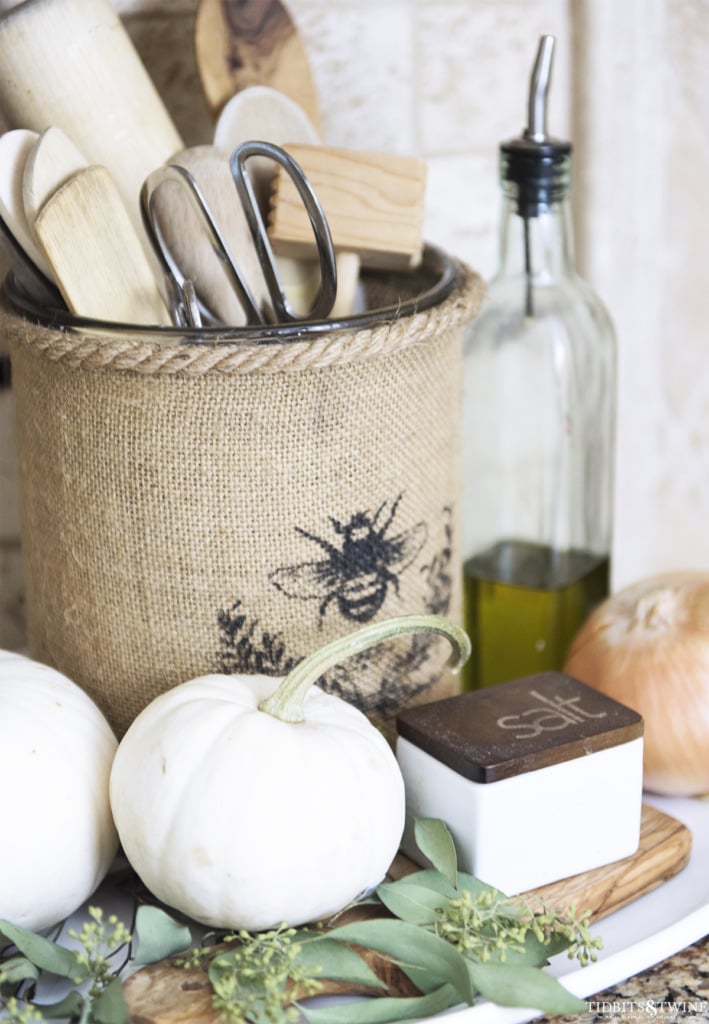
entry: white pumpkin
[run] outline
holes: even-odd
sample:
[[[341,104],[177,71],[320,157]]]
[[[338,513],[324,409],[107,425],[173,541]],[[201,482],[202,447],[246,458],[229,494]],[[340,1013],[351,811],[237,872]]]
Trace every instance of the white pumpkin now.
[[[0,650],[0,778],[2,782],[2,840],[0,844],[0,918],[32,930],[43,930],[70,915],[93,893],[106,874],[117,851],[118,841],[110,810],[108,782],[117,740],[103,715],[86,693],[61,673],[18,654]]]
[[[356,707],[311,685],[324,671],[347,655],[400,633],[433,630],[449,637],[456,628],[435,616],[409,616],[368,627],[325,647],[299,664],[284,681],[264,676],[210,675],[195,679],[161,695],[137,717],[120,743],[111,774],[110,792],[114,817],[125,854],[148,889],[164,903],[211,927],[257,931],[287,923],[293,926],[331,915],[383,878],[398,848],[404,825],[404,786],[397,760],[385,738]]]

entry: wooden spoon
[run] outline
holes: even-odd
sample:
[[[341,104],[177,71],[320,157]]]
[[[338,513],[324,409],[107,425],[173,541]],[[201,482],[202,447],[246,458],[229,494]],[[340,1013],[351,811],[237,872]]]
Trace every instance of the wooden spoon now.
[[[36,243],[25,216],[23,200],[23,178],[25,163],[38,138],[38,133],[25,129],[15,129],[4,133],[0,138],[0,216],[20,247],[47,278],[52,278],[52,271],[43,253]]]
[[[199,75],[208,106],[215,118],[229,98],[246,87],[258,84],[270,85],[292,97],[306,112],[316,127],[320,127],[320,115],[316,89],[304,44],[289,13],[280,0],[200,0],[195,19],[195,50]]]
[[[131,324],[167,324],[171,322],[140,240],[133,226],[117,187],[106,168],[94,164],[74,174],[49,198],[39,212],[34,225],[61,292],[70,310],[80,316]]]

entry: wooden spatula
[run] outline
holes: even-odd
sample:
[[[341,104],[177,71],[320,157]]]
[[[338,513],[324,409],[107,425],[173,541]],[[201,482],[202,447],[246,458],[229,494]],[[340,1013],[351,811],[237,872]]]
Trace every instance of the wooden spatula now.
[[[32,226],[41,208],[54,192],[69,178],[80,170],[89,166],[88,161],[62,130],[56,127],[50,127],[41,133],[29,151],[24,167],[22,182],[22,195],[24,211],[28,224]]]
[[[205,97],[212,114],[216,117],[229,98],[244,88],[259,84],[272,86],[293,98],[304,110],[318,130],[320,125],[320,114],[317,93],[304,43],[286,7],[278,0],[200,0],[195,19],[195,47],[198,70]]]
[[[60,290],[70,310],[80,316],[132,324],[170,324],[170,319],[142,245],[111,176],[105,167],[93,165],[75,173],[48,199],[37,215],[34,226]]]

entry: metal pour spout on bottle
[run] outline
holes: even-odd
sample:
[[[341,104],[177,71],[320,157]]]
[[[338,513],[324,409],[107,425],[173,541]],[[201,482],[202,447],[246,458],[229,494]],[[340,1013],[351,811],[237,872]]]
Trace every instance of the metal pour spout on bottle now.
[[[547,131],[547,110],[555,41],[554,36],[546,35],[541,38],[530,81],[527,127],[523,134],[523,138],[540,145],[548,142]],[[528,317],[533,315],[532,267],[530,245],[529,216],[524,215],[525,261],[525,271],[527,284],[525,310]]]
[[[610,319],[598,297],[575,270],[570,202],[572,145],[548,134],[547,115],[555,40],[551,35],[541,37],[530,80],[526,126],[521,135],[499,145],[499,163],[502,198],[498,270],[489,283],[487,302],[466,333],[464,361],[463,460],[463,531],[465,623],[474,645],[465,685],[472,688],[562,667],[565,651],[588,613],[609,591],[615,403],[615,339]]]

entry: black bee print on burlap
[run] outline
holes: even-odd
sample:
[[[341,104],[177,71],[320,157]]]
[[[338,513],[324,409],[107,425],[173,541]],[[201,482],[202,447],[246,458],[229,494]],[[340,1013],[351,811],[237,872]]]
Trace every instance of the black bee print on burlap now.
[[[415,681],[416,672],[425,668],[433,638],[426,635],[414,635],[408,638],[408,644],[392,646],[390,656],[382,663],[381,654],[374,650],[365,650],[336,666],[322,677],[319,684],[326,691],[342,697],[375,720],[385,721],[393,716],[401,707],[430,688],[435,680],[427,678]],[[262,628],[258,620],[247,615],[241,600],[237,600],[229,607],[218,612],[219,644],[215,669],[224,674],[253,673],[279,676],[287,674],[302,658],[288,653],[282,634]],[[445,615],[449,612],[452,589],[452,509],[446,506],[443,510],[443,541],[428,562],[419,569],[426,584],[422,610],[431,614]],[[376,684],[363,687],[362,682],[376,665],[379,676]]]
[[[319,600],[320,625],[329,608],[335,608],[343,618],[356,623],[365,623],[373,619],[381,608],[390,590],[399,595],[399,577],[418,556],[427,538],[427,525],[421,522],[395,533],[395,521],[403,493],[391,503],[383,502],[373,516],[367,511],[355,512],[346,523],[328,516],[335,538],[321,537],[296,526],[297,532],[318,546],[324,553],[324,557],[277,569],[268,576],[273,585],[289,597],[302,600]]]

